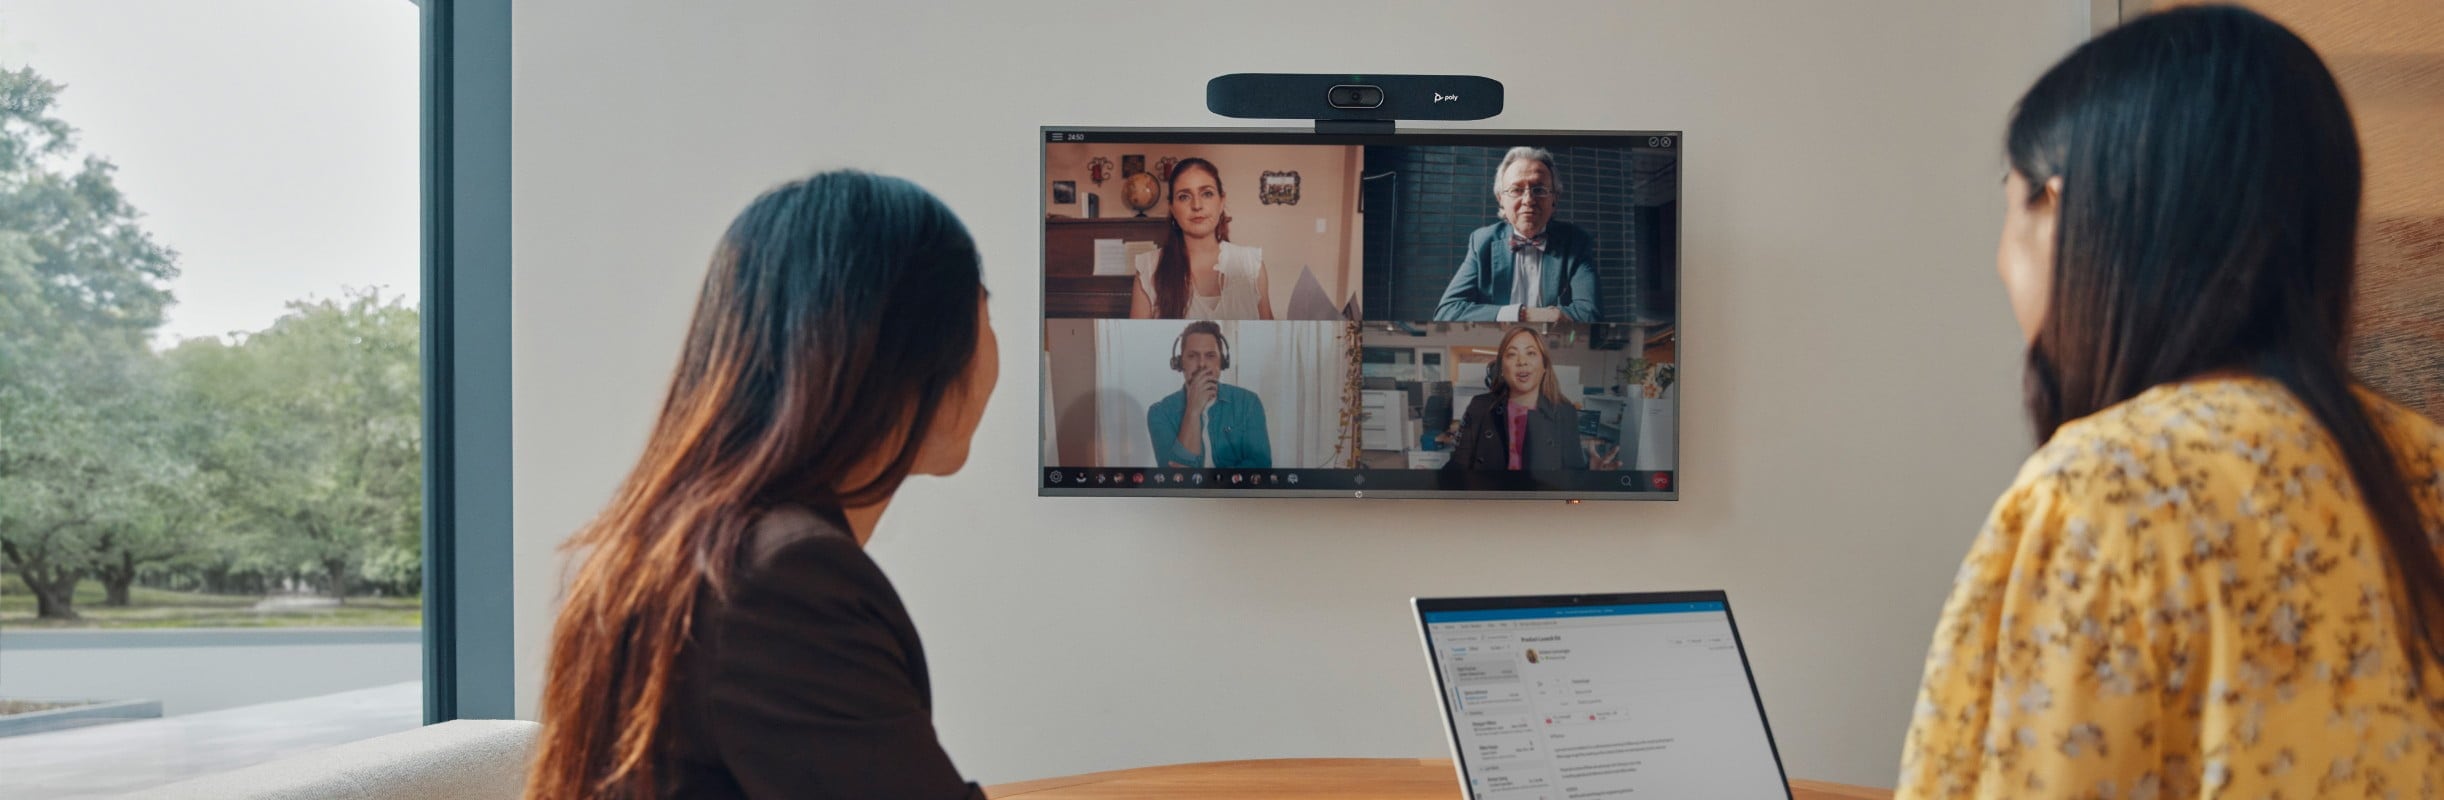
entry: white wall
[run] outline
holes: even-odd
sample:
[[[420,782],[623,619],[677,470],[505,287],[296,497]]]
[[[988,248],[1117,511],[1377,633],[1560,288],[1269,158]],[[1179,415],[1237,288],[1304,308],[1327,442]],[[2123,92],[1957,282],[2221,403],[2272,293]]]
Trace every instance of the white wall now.
[[[726,220],[761,188],[817,168],[848,164],[906,176],[935,189],[965,218],[987,254],[1006,377],[965,474],[912,485],[872,546],[922,626],[933,663],[941,731],[962,768],[988,782],[1157,763],[1272,756],[1416,756],[1442,753],[1435,703],[1403,602],[1412,595],[1723,587],[1732,596],[1788,767],[1797,776],[1889,785],[1931,626],[1965,546],[2026,447],[2017,411],[2016,336],[1990,265],[1999,221],[2000,122],[2019,89],[2086,33],[2087,3],[2070,0],[1477,4],[1161,3],[663,3],[638,0],[523,0],[515,6],[515,309],[519,698],[531,713],[561,566],[554,547],[599,505],[636,452],[670,366],[705,258]],[[1035,499],[1038,124],[1209,125],[1202,83],[1226,71],[1476,72],[1506,81],[1509,111],[1492,126],[1537,129],[1685,129],[1683,501],[1667,504],[1442,502],[1051,500]]]

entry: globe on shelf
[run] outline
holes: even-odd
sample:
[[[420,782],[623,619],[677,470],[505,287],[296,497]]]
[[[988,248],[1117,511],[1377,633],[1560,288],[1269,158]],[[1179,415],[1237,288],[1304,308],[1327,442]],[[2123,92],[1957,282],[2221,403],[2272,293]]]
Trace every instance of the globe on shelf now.
[[[1161,192],[1160,182],[1151,172],[1140,172],[1129,176],[1123,182],[1122,193],[1125,204],[1137,212],[1136,217],[1147,217],[1146,211],[1156,205],[1160,198]]]

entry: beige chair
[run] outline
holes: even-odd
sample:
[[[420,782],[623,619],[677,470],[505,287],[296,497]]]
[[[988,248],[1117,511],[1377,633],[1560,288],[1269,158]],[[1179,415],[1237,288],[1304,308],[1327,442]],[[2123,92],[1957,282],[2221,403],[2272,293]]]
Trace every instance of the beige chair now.
[[[425,798],[514,799],[521,794],[528,759],[541,728],[536,722],[514,720],[457,720],[337,746],[151,789],[126,797],[195,800],[420,800]]]

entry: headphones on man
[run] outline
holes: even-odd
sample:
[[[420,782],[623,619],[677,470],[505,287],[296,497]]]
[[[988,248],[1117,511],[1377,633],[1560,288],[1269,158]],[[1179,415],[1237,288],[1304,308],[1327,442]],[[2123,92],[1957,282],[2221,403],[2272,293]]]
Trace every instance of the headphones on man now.
[[[1220,369],[1228,370],[1231,365],[1229,345],[1218,324],[1211,321],[1198,321],[1190,324],[1176,337],[1169,362],[1169,367],[1175,371],[1183,371],[1181,354],[1186,336],[1201,333],[1213,336],[1221,350]]]

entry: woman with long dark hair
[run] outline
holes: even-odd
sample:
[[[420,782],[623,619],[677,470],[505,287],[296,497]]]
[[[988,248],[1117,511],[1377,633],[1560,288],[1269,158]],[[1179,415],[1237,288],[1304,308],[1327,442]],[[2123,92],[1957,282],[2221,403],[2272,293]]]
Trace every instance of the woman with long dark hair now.
[[[775,188],[755,200],[731,224],[712,259],[663,409],[638,462],[607,508],[566,544],[583,558],[554,629],[541,711],[544,729],[526,792],[530,798],[616,797],[981,798],[980,790],[961,778],[935,738],[923,648],[890,582],[861,549],[893,495],[910,475],[946,475],[959,470],[997,374],[998,348],[986,315],[978,252],[961,223],[936,198],[906,180],[833,171]]]
[[[1131,319],[1274,320],[1268,279],[1260,249],[1231,242],[1225,194],[1217,167],[1206,159],[1193,157],[1180,160],[1167,175],[1169,232],[1159,250],[1139,256],[1133,267],[1138,279],[1131,293]]]
[[[1903,759],[1899,797],[2444,797],[2444,571],[2444,428],[2357,385],[2345,369],[2362,176],[2354,125],[2330,72],[2301,39],[2258,14],[2230,7],[2194,7],[2143,17],[2079,47],[2029,89],[2011,118],[2000,271],[2027,339],[2027,403],[2040,447],[1999,503],[1967,557],[1935,637]]]

